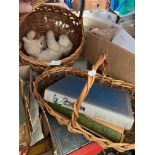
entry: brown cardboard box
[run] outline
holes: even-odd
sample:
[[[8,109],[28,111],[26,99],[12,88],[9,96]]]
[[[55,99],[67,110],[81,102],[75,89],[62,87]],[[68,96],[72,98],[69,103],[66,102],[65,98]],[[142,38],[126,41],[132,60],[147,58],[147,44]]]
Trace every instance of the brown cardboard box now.
[[[135,83],[135,55],[128,51],[114,44],[106,39],[91,32],[89,32],[84,46],[84,54],[87,60],[92,64],[94,64],[99,56],[103,51],[107,51],[108,53],[108,59],[109,69],[107,74],[112,77],[116,79],[122,80],[126,82]]]
[[[86,37],[90,29],[95,28],[104,29],[108,29],[112,28],[119,29],[120,27],[120,25],[113,23],[109,23],[105,21],[99,21],[95,19],[84,15],[83,19],[84,29],[85,35]],[[135,37],[135,28],[130,26],[121,26],[133,37]]]
[[[86,0],[85,3],[85,10],[89,10],[100,9],[106,9],[108,5],[109,0]]]
[[[105,29],[111,29],[112,28],[119,29],[119,25],[111,23],[105,22],[107,21],[102,21],[102,22],[95,19],[96,18],[89,17],[85,15],[84,15],[83,19],[84,31],[85,36],[87,36],[90,30],[94,28]]]

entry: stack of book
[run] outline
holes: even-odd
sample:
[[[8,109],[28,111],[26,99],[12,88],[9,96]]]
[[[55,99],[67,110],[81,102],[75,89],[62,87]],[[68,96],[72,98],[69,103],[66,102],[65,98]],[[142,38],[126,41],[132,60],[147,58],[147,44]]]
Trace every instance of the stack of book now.
[[[84,102],[81,107],[79,113],[80,111],[79,117],[77,121],[84,128],[101,137],[105,137],[114,142],[122,142],[124,135],[124,129],[130,130],[134,122],[134,117],[133,117],[131,105],[128,93],[124,90],[119,89],[106,86],[96,83],[94,83],[89,92]],[[52,85],[47,88],[44,93],[44,100],[48,101],[50,106],[56,111],[60,113],[70,119],[73,109],[73,105],[78,98],[87,80],[72,76],[67,76]]]

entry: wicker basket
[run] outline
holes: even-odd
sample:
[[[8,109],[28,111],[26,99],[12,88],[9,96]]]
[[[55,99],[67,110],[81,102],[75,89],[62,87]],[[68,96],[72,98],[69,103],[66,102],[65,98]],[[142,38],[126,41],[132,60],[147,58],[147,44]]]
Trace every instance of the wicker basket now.
[[[78,17],[67,9],[63,8],[57,6],[44,4],[34,9],[34,11],[25,15],[20,18],[20,42],[22,45],[22,37],[26,36],[26,35],[30,30],[34,30],[36,33],[36,38],[37,38],[43,35],[49,30],[53,30],[55,34],[57,40],[58,36],[64,33],[68,35],[73,44],[73,48],[70,54],[66,56],[61,58],[61,62],[60,60],[61,65],[65,65],[72,64],[79,56],[82,51],[82,46],[84,41],[83,34],[83,23],[82,18],[84,5],[84,1],[83,1],[79,17]],[[49,62],[45,61],[40,61],[34,58],[26,53],[23,47],[21,47],[19,55],[20,57],[20,62],[23,64],[27,64],[31,65],[32,69],[39,72],[43,71],[45,68],[49,66]],[[37,6],[39,5],[35,5],[33,6]]]
[[[25,85],[25,81],[23,81],[20,77],[19,80],[19,85],[20,95],[19,93],[22,103],[18,103],[23,105],[19,105],[21,112],[23,109],[24,115],[25,123],[21,124],[19,127],[19,150],[28,150],[30,146],[31,138],[32,130],[32,126],[29,113],[29,98],[26,94],[25,89],[26,89],[28,88]],[[26,88],[24,88],[25,86]]]
[[[98,83],[110,86],[111,87],[117,87],[122,89],[126,89],[129,93],[131,97],[134,97],[134,85],[129,83],[126,83],[120,80],[115,80],[105,75],[103,75],[96,73],[96,75],[91,76],[88,74],[89,70],[81,70],[77,68],[62,66],[64,67],[58,67],[54,68],[44,71],[41,75],[37,77],[34,83],[34,88],[33,92],[35,97],[39,104],[41,104],[51,115],[55,117],[60,124],[67,125],[69,130],[69,131],[82,134],[89,140],[91,141],[95,141],[104,147],[110,147],[115,149],[119,151],[119,152],[123,152],[129,150],[134,149],[134,144],[124,143],[114,143],[111,141],[107,139],[102,137],[102,138],[96,136],[83,128],[77,121],[79,110],[82,103],[86,97],[91,87],[95,80]],[[74,109],[73,111],[71,120],[65,118],[64,116],[57,112],[52,109],[49,105],[43,98],[44,90],[51,84],[65,76],[66,75],[72,75],[77,76],[81,78],[87,78],[87,82],[84,87],[79,97],[74,105]],[[103,66],[107,66],[105,62],[106,62],[107,54],[104,53],[104,54],[100,56],[97,62],[91,69],[96,71],[101,64],[103,64]]]

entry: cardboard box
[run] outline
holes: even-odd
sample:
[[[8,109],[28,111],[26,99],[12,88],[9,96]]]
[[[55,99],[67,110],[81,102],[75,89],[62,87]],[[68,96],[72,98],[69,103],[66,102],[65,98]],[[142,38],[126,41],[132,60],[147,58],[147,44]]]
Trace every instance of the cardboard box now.
[[[122,27],[123,28],[133,37],[135,37],[135,28],[130,26],[125,25],[123,26],[122,24],[122,26],[118,24],[112,23],[109,22],[104,20],[99,20],[101,19],[90,17],[92,16],[84,13],[83,18],[84,29],[85,35],[86,37],[90,29],[95,28],[104,29],[108,29],[113,28],[118,29]]]
[[[86,0],[85,3],[85,10],[89,10],[100,9],[106,9],[109,3],[109,0]]]
[[[125,81],[126,82],[135,83],[135,55],[132,53],[114,44],[108,40],[91,32],[89,32],[87,36],[86,41],[84,47],[84,55],[87,60],[92,64],[94,64],[97,60],[100,55],[103,51],[107,51],[108,53],[108,59],[109,69],[107,75],[116,79]],[[101,67],[100,69],[102,69]]]
[[[85,36],[87,36],[90,30],[94,28],[103,29],[109,29],[113,28],[115,29],[119,29],[120,26],[116,24],[107,22],[108,21],[102,21],[96,18],[94,18],[86,14],[84,14],[83,18],[84,32]]]

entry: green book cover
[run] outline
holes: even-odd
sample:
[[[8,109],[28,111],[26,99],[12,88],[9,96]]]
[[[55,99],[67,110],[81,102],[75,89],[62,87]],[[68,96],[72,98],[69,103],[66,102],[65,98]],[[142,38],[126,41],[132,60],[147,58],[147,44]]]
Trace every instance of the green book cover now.
[[[96,134],[106,138],[114,142],[120,142],[122,137],[122,134],[114,130],[103,125],[88,117],[83,114],[79,114],[79,118],[78,118],[77,122],[89,130],[90,130],[94,133],[96,133]],[[50,107],[54,110],[70,119],[72,114],[72,110],[65,108],[60,105],[55,104],[51,103],[49,103]]]

